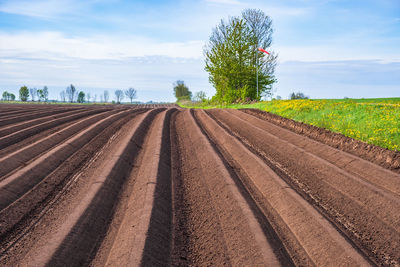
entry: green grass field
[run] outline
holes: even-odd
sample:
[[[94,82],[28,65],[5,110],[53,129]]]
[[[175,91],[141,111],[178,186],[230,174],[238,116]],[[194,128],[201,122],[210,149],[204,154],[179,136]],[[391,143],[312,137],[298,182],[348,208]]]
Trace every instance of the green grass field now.
[[[201,105],[188,103],[180,106],[190,108],[255,108],[273,113],[288,118],[331,130],[331,131],[341,133],[346,136],[393,150],[400,150],[400,98],[379,98],[375,99],[333,99],[279,100],[267,101],[246,105],[237,104],[225,106],[201,104]]]

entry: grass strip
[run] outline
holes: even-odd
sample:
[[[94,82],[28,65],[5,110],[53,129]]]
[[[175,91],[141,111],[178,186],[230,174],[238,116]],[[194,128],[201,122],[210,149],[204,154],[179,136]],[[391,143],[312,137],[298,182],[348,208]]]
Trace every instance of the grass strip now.
[[[374,99],[314,99],[292,100],[280,100],[264,101],[251,104],[242,104],[220,105],[188,103],[180,106],[188,108],[201,108],[205,109],[214,108],[254,108],[273,113],[288,118],[299,121],[336,132],[352,138],[392,150],[396,150],[400,151],[400,98],[378,98]]]

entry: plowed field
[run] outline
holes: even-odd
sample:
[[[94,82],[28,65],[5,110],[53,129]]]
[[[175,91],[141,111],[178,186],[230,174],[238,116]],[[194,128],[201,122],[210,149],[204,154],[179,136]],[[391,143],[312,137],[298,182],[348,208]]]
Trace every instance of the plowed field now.
[[[267,113],[248,110],[196,110],[182,109],[174,105],[110,106],[0,105],[0,266],[7,266],[297,266],[400,266],[400,176],[397,164],[398,155],[391,152],[390,163],[376,160],[362,147],[349,148],[322,136],[330,134],[322,130],[316,138],[307,133],[307,125],[297,125],[295,130],[285,127],[276,116],[269,120]]]

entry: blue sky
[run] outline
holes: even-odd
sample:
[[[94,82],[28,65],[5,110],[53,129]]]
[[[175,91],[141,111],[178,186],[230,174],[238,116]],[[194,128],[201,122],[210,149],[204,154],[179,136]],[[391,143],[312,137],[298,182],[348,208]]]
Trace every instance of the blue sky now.
[[[207,42],[213,28],[223,19],[239,15],[244,8],[259,8],[272,18],[274,30],[272,50],[278,53],[277,82],[274,86],[275,94],[287,98],[292,91],[301,91],[314,98],[373,97],[389,97],[400,96],[400,0],[335,1],[323,0],[272,1],[216,0],[181,1],[65,0],[0,0],[0,92],[7,90],[16,93],[21,85],[40,88],[46,85],[50,88],[50,98],[57,98],[60,91],[72,83],[80,90],[99,95],[105,90],[137,88],[139,101],[174,101],[172,85],[177,79],[184,80],[192,92],[203,90],[211,97],[215,91],[208,81],[208,75],[204,70],[203,47]]]

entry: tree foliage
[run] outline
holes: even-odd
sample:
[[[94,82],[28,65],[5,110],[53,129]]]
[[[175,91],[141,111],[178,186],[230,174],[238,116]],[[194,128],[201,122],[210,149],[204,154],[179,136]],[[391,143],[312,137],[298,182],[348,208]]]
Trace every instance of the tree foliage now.
[[[300,92],[294,93],[294,92],[290,95],[290,99],[308,99],[309,97],[305,95],[303,94],[305,93]]]
[[[60,101],[65,102],[66,100],[66,93],[64,90],[60,92]]]
[[[29,96],[29,88],[28,90],[27,86],[22,86],[19,90],[19,92],[20,100],[25,102],[26,101],[28,100]]]
[[[104,96],[104,102],[106,102],[107,103],[109,99],[109,93],[106,89],[103,94]]]
[[[37,94],[37,89],[35,88],[30,88],[29,90],[30,92],[32,102],[33,101],[35,101],[35,98]]]
[[[174,86],[174,94],[177,99],[177,101],[184,100],[190,100],[192,96],[192,92],[189,89],[185,84],[184,81],[178,80],[173,84]]]
[[[48,91],[48,87],[47,86],[43,86],[45,87],[41,90],[44,92],[42,92],[45,103],[46,102],[48,101],[48,96],[49,92]]]
[[[80,91],[77,98],[77,102],[80,103],[84,103],[85,101],[85,93],[82,91]]]
[[[75,86],[73,86],[72,84],[66,88],[66,94],[69,101],[69,102],[73,103],[71,102],[74,102],[76,89]]]
[[[115,91],[115,93],[116,99],[118,104],[121,103],[121,102],[124,97],[124,92],[121,90],[119,89]]]
[[[130,88],[125,91],[125,95],[129,98],[131,103],[132,103],[133,99],[137,98],[136,97],[137,92],[136,89],[132,88]]]
[[[206,94],[204,91],[198,91],[200,92],[196,92],[193,98],[194,101],[197,102],[201,102],[206,100],[207,99]]]
[[[258,51],[258,47],[269,48],[272,42],[272,20],[260,10],[248,9],[243,11],[241,17],[232,17],[227,21],[221,20],[220,24],[214,29],[210,38],[209,42],[204,49],[205,61],[206,64],[205,69],[209,74],[209,79],[216,89],[216,94],[212,99],[222,102],[226,102],[230,103],[238,100],[255,99],[259,100],[261,96],[270,93],[272,85],[275,81],[274,72],[277,57],[271,52],[269,56],[262,52]],[[257,71],[258,73],[258,94],[257,91]]]
[[[38,89],[37,92],[38,101],[40,102],[44,100],[45,98],[43,89]]]
[[[6,91],[4,92],[3,92],[2,96],[2,100],[5,101],[14,101],[15,99],[15,95],[12,93],[10,93]]]

